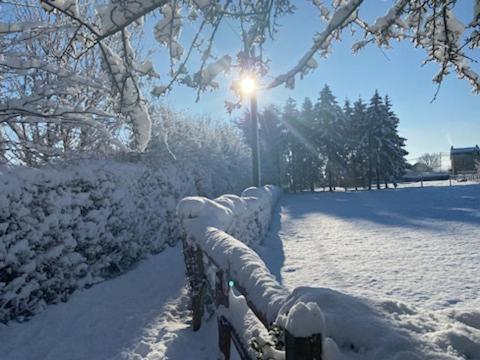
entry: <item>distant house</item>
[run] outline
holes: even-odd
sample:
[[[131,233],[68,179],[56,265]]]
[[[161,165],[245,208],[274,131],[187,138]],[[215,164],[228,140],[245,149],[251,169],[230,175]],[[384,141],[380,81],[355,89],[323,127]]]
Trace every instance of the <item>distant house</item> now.
[[[478,145],[474,147],[456,148],[452,146],[450,151],[450,155],[452,174],[472,173],[476,170],[476,166],[479,161],[480,163],[480,149]]]

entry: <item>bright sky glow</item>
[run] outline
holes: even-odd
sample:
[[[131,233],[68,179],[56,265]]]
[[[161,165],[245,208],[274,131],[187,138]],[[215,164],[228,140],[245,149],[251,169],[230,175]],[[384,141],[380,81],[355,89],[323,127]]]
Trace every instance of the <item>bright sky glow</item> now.
[[[240,82],[240,86],[242,94],[246,95],[250,95],[255,91],[257,87],[255,79],[249,76],[245,76]]]

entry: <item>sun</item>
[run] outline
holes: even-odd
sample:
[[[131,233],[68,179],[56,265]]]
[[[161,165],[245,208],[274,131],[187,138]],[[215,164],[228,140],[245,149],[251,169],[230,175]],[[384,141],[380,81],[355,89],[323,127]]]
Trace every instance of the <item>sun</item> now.
[[[241,92],[245,95],[249,95],[253,93],[256,90],[257,86],[255,79],[251,77],[247,76],[248,77],[244,77],[240,82],[240,86]]]

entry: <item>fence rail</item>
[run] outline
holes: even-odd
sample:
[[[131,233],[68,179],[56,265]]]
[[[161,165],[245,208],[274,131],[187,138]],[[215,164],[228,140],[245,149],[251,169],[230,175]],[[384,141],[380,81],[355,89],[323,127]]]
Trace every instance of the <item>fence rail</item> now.
[[[300,337],[294,327],[289,328],[283,324],[298,324],[294,317],[299,315],[293,311],[285,313],[282,308],[289,298],[290,292],[277,281],[253,249],[244,243],[253,239],[237,239],[226,232],[240,233],[238,226],[243,226],[250,229],[247,233],[251,236],[263,237],[266,233],[265,220],[269,223],[279,190],[272,187],[264,187],[244,192],[241,198],[221,198],[214,201],[201,198],[186,198],[180,203],[177,211],[179,215],[186,234],[183,241],[185,261],[191,294],[192,324],[194,332],[201,328],[207,293],[214,294],[214,303],[217,320],[219,359],[230,359],[231,345],[232,341],[242,360],[255,360],[261,354],[262,358],[270,358],[292,360],[322,360],[322,343],[323,335],[320,331]],[[271,342],[269,332],[281,312],[288,319],[280,326],[274,325],[280,341]],[[248,214],[244,224],[237,223],[239,207],[243,215]]]

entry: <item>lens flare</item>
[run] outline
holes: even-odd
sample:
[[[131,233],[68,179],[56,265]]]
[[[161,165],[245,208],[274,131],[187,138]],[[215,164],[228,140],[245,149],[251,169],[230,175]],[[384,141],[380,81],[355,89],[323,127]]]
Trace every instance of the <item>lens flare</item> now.
[[[252,94],[256,89],[257,88],[255,80],[251,77],[246,77],[242,79],[240,83],[240,87],[243,94],[248,95]]]

